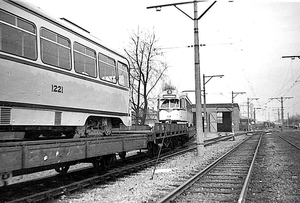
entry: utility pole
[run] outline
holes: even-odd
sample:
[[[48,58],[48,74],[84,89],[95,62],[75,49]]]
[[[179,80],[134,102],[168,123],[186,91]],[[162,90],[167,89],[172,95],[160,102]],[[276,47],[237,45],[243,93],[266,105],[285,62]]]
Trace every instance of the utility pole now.
[[[198,22],[216,2],[215,0],[198,18],[198,10],[197,3],[199,2],[198,0],[194,0],[194,1],[185,2],[159,5],[147,7],[147,9],[150,9],[155,8],[158,12],[159,10],[160,12],[162,7],[166,7],[173,6],[192,20],[194,21],[194,49],[195,71],[195,86],[196,108],[196,126],[197,140],[196,138],[197,146],[197,153],[199,157],[203,151],[204,147],[203,127],[202,122],[202,112],[201,91],[201,86],[200,65],[199,43],[199,37]],[[195,4],[194,5],[194,17],[192,17],[177,6],[179,5],[188,4],[192,3]]]
[[[244,94],[247,92],[233,92],[232,90],[232,113],[231,117],[232,123],[232,129],[233,137],[233,141],[235,141],[235,137],[234,126],[235,124],[233,119],[234,117],[234,98],[239,94]]]
[[[249,131],[249,110],[251,101],[260,99],[258,98],[247,98],[247,131]]]
[[[232,105],[234,102],[234,98],[239,94],[244,94],[247,92],[233,92],[232,90]]]
[[[289,113],[287,113],[287,125],[289,129]]]
[[[206,76],[204,73],[203,75],[203,97],[204,103],[203,107],[204,109],[204,136],[206,139],[207,135],[207,119],[206,104],[206,89],[205,87],[208,82],[214,77],[219,77],[221,78],[225,75],[216,75]],[[208,80],[206,80],[204,79],[208,78]],[[206,128],[205,126],[206,123]]]
[[[263,109],[259,107],[257,108],[254,107],[254,116],[255,128],[257,128],[256,115],[256,110],[261,109]]]
[[[270,100],[274,100],[274,99],[278,100],[281,104],[281,120],[282,126],[281,131],[283,131],[284,125],[284,112],[283,103],[285,100],[293,98],[294,97],[280,97],[278,98],[269,98]]]

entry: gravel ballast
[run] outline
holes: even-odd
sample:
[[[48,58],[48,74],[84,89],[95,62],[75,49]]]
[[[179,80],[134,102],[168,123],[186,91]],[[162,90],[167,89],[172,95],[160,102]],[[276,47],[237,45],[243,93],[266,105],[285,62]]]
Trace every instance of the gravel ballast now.
[[[128,203],[155,202],[184,182],[193,175],[204,168],[226,152],[233,146],[239,143],[239,142],[247,137],[245,134],[240,136],[237,136],[235,141],[228,140],[209,146],[205,147],[203,153],[198,156],[196,150],[168,159],[157,165],[153,179],[151,179],[154,167],[145,169],[133,174],[119,178],[106,184],[89,188],[83,191],[74,193],[67,196],[64,195],[55,201],[60,203],[79,202],[93,202],[110,203],[114,202],[123,203]]]
[[[246,202],[288,202],[286,203],[300,202],[300,163],[299,149],[297,149],[285,141],[279,138],[279,136],[286,137],[293,134],[300,139],[300,133],[299,132],[283,132],[264,135],[255,165],[248,192]]]

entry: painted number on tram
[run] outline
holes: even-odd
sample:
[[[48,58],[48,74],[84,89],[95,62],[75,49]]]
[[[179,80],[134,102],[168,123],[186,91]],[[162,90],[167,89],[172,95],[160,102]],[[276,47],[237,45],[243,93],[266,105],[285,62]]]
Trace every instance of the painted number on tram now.
[[[57,85],[52,85],[52,89],[51,90],[52,92],[63,93],[63,86]]]

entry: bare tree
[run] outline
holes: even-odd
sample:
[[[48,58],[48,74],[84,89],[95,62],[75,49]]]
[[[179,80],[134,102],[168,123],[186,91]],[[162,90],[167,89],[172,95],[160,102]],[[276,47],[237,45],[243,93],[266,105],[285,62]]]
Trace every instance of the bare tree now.
[[[130,65],[130,78],[131,96],[132,108],[135,113],[135,118],[136,124],[145,124],[148,108],[149,103],[148,102],[150,94],[163,76],[167,68],[166,64],[163,60],[162,54],[158,48],[158,38],[157,40],[154,30],[151,34],[149,31],[141,31],[138,27],[137,31],[133,31],[133,32],[130,38],[130,43],[129,47],[125,51],[129,59]]]
[[[170,82],[166,82],[164,83],[163,83],[162,87],[162,91],[169,90],[176,90],[176,86],[174,85]]]

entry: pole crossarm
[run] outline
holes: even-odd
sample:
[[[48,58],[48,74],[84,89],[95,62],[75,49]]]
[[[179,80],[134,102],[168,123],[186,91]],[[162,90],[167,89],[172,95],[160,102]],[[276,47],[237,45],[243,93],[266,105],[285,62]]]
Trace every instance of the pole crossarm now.
[[[277,98],[269,98],[270,100],[274,100],[275,99],[279,101],[280,102],[284,102],[285,100],[293,98],[294,97],[279,97]]]
[[[213,75],[209,76],[203,75],[203,78],[205,79],[206,78],[210,78],[206,81],[204,79],[204,84],[204,85],[208,83],[213,77],[220,77],[221,78],[225,76],[223,75]]]
[[[232,91],[232,105],[234,103],[234,99],[237,95],[241,94],[245,94],[247,92],[236,92]]]
[[[166,4],[159,5],[146,7],[148,8],[146,9],[159,8],[172,6],[179,5],[188,4],[196,2],[207,2],[202,0],[201,0],[198,0],[194,1],[180,2],[176,3]]]
[[[296,58],[300,59],[300,55],[293,55],[289,56],[282,56],[282,58],[291,58],[293,60]]]
[[[201,2],[208,2],[205,0],[194,0],[196,1],[179,2],[178,3],[164,4],[160,5],[152,6],[147,7],[147,9],[152,9],[154,8],[158,11],[160,11],[162,7],[166,7],[173,6],[179,10],[181,12],[192,20],[200,20],[208,11],[217,1],[214,1],[200,16],[196,18],[194,16],[194,18],[192,17],[188,14],[178,7],[178,5],[182,5],[187,4]]]
[[[248,98],[248,101],[249,103],[254,100],[258,100],[260,98]]]
[[[175,9],[176,8],[181,12],[192,20],[195,20],[193,18],[181,9],[178,7],[176,6],[178,5],[174,5]]]
[[[213,3],[200,15],[197,19],[198,20],[200,20],[208,11],[217,1],[213,1],[215,2]]]

